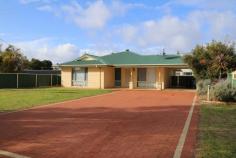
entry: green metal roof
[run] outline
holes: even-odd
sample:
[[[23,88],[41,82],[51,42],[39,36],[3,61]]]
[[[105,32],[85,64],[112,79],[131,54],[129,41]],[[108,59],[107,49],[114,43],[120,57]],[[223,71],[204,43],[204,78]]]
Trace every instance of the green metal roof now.
[[[61,66],[73,66],[80,65],[84,66],[93,65],[107,65],[97,60],[86,60],[88,61],[84,60],[75,60],[73,61],[72,61],[61,64]]]
[[[87,54],[85,55],[89,56],[93,58],[93,60],[84,60],[81,58],[77,59],[73,61],[61,64],[61,66],[73,66],[82,65],[80,66],[87,65],[92,65],[90,66],[97,65],[108,65],[112,66],[131,65],[186,65],[183,61],[181,56],[179,55],[143,55],[132,52],[127,50],[127,51],[116,53],[112,53],[108,55],[102,56],[96,56]]]

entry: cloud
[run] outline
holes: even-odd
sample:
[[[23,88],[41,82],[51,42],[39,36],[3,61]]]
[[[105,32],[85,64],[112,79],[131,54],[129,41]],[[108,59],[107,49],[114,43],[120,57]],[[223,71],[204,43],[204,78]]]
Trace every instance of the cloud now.
[[[145,21],[137,25],[132,25],[126,26],[121,28],[121,35],[124,40],[124,41],[128,42],[132,45],[136,45],[141,48],[147,50],[152,50],[153,52],[153,48],[157,48],[159,51],[161,47],[167,49],[169,50],[167,51],[175,51],[179,50],[181,51],[185,51],[189,49],[193,46],[193,42],[198,41],[200,39],[198,27],[194,25],[195,24],[190,21],[184,21],[174,16],[165,16],[158,20],[151,20]],[[150,47],[152,49],[146,49]]]
[[[36,9],[43,11],[48,11],[49,12],[53,11],[53,8],[49,5],[44,5],[39,7]]]
[[[53,14],[54,15],[59,17],[61,14],[61,12],[57,9],[55,9],[52,5],[46,4],[44,5],[39,5],[41,6],[37,7],[37,10],[42,11],[49,12]]]
[[[0,37],[2,36],[6,36],[8,34],[1,32],[0,33]],[[0,40],[1,40],[2,39],[0,39]]]
[[[72,50],[77,49],[81,52],[85,51],[92,52],[95,54],[102,54],[128,48],[149,52],[162,51],[163,47],[168,52],[174,53],[178,50],[184,52],[190,51],[195,45],[207,42],[213,39],[219,40],[223,40],[226,38],[232,40],[236,40],[236,14],[234,6],[236,6],[236,0],[228,0],[227,2],[220,0],[172,0],[158,6],[139,3],[128,3],[124,1],[108,1],[98,0],[85,3],[81,3],[81,1],[64,2],[55,4],[44,3],[38,6],[38,10],[52,13],[60,16],[73,23],[77,26],[81,28],[89,29],[88,33],[92,38],[90,42],[94,42],[94,45],[79,50],[76,46]],[[126,13],[132,9],[138,9],[145,9],[138,13],[144,13],[144,16],[140,15],[142,20],[139,21],[135,20],[135,23],[123,23],[122,19],[119,19],[120,24],[112,23],[115,18],[123,16],[125,18]],[[59,51],[65,49],[65,48],[56,49],[58,46],[47,46],[46,48],[55,51]],[[155,19],[153,15],[149,20],[145,13],[152,13],[157,15]],[[66,50],[73,47],[72,46],[66,45]],[[96,33],[90,30],[90,29],[94,29]],[[36,0],[27,0],[30,1],[38,1]]]
[[[164,16],[158,19],[144,21],[134,25],[128,24],[130,25],[125,24],[118,29],[119,35],[123,40],[126,43],[130,45],[134,45],[141,50],[149,50],[153,51],[155,47],[155,49],[160,52],[161,48],[165,48],[169,52],[173,52],[180,51],[184,52],[189,51],[197,44],[208,42],[213,39],[218,40],[231,40],[235,41],[236,37],[236,14],[231,11],[212,11],[200,10],[196,10],[187,14],[185,18],[181,18],[177,16],[171,15]]]
[[[36,8],[39,9],[37,10],[50,12],[58,16],[60,16],[59,15],[63,17],[67,20],[71,21],[75,24],[81,28],[92,29],[99,29],[104,28],[109,21],[113,18],[115,17],[124,16],[127,11],[131,9],[138,8],[143,8],[147,7],[143,4],[139,3],[124,3],[121,1],[111,1],[110,3],[106,3],[102,0],[97,0],[92,2],[86,3],[88,5],[83,5],[77,1],[71,1],[70,3],[58,5],[46,4],[41,5]]]
[[[191,18],[195,23],[201,27],[202,33],[204,32],[206,38],[210,39],[209,38],[221,40],[225,38],[225,36],[228,36],[235,40],[236,38],[236,22],[235,24],[236,19],[236,15],[234,12],[230,11],[219,12],[215,11],[208,11],[198,10],[190,13],[189,18],[190,20]]]
[[[61,7],[63,12],[65,13],[67,18],[72,20],[75,24],[83,28],[100,28],[104,27],[107,22],[111,17],[111,13],[110,11],[103,1],[95,1],[94,3],[90,3],[88,7],[87,8],[83,8],[80,4],[75,1],[69,5],[65,5]]]
[[[126,42],[130,42],[134,40],[136,39],[134,39],[137,34],[138,28],[134,26],[129,24],[130,25],[125,25],[120,28],[117,32],[117,34],[121,35],[125,41]]]
[[[79,48],[75,45],[70,43],[65,43],[54,45],[50,44],[52,43],[52,39],[48,38],[40,38],[42,39],[38,39],[30,41],[15,42],[12,44],[21,49],[22,53],[28,57],[29,59],[33,58],[42,59],[40,60],[48,59],[54,62],[55,63],[59,63],[72,60],[78,57],[80,53],[80,52]]]

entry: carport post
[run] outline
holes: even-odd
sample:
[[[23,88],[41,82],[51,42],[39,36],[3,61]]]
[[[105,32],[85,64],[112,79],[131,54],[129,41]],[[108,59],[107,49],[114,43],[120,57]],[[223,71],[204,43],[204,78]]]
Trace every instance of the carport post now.
[[[17,74],[16,78],[17,76],[17,90],[19,87],[19,74],[17,72],[16,76]]]

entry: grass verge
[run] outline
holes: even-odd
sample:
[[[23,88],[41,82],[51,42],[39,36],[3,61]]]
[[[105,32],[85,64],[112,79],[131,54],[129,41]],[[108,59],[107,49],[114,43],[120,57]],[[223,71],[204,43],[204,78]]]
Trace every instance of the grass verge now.
[[[96,95],[111,92],[110,90],[87,89],[66,88],[40,88],[36,89],[1,89],[0,92],[0,112],[14,111],[17,110],[29,108],[35,106],[52,103],[59,102],[67,100],[76,99],[84,97]]]
[[[207,105],[202,105],[201,108],[200,113],[199,138],[199,142],[197,150],[197,158],[236,158],[236,104],[225,105],[221,104],[219,105],[209,104]]]

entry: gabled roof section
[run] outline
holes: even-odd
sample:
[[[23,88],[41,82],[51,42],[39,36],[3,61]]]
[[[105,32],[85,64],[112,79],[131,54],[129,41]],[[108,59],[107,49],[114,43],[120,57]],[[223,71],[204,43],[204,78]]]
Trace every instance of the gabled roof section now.
[[[125,51],[116,53],[112,53],[108,55],[100,56],[96,56],[88,54],[85,54],[78,59],[73,61],[61,64],[63,66],[69,65],[73,66],[82,65],[80,66],[87,65],[85,66],[101,65],[120,66],[140,65],[182,65],[186,65],[183,61],[181,56],[179,55],[143,55],[132,52],[128,50]]]
[[[100,57],[93,55],[87,54],[85,54],[83,55],[79,58],[75,60],[69,62],[63,63],[62,62],[61,66],[74,66],[78,65],[85,66],[100,65],[106,65],[106,64]]]
[[[93,55],[89,54],[85,54],[83,55],[78,59],[77,60],[85,61],[90,60],[96,60],[101,62],[105,64],[105,62],[98,56]]]

